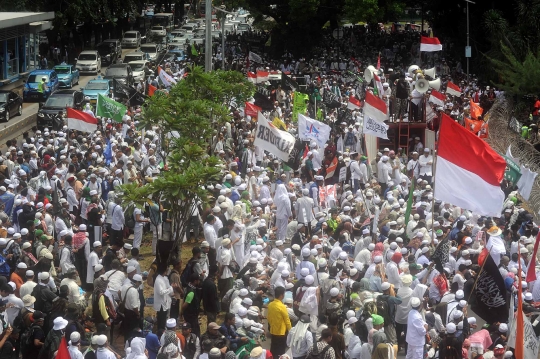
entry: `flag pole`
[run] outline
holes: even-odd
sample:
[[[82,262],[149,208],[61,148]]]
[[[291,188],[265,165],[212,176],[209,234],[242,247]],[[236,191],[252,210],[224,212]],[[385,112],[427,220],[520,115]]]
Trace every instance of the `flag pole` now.
[[[485,264],[487,261],[487,256],[491,256],[490,252],[493,247],[492,245],[488,250],[488,253],[482,264],[482,265],[477,275],[474,283],[468,298],[467,301],[468,304],[476,286],[478,279],[484,268]]]

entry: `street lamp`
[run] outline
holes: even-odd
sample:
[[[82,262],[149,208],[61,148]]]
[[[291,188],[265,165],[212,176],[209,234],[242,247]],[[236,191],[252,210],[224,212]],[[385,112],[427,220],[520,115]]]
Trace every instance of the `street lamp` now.
[[[205,44],[205,71],[209,73],[212,69],[212,45],[211,36],[212,14],[212,0],[206,0],[205,5],[205,24],[206,28],[205,39],[206,43]]]
[[[469,14],[469,3],[474,4],[476,3],[470,0],[463,0],[467,3],[466,7],[467,27],[467,44],[465,49],[466,65],[467,81],[469,81],[469,59],[471,56],[471,48],[469,42]]]

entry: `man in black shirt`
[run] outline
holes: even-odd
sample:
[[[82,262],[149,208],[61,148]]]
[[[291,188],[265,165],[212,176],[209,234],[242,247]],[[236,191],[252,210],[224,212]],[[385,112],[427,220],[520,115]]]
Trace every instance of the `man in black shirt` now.
[[[22,359],[31,359],[37,358],[45,340],[45,333],[43,329],[44,319],[44,314],[40,311],[36,311],[32,314],[33,318],[33,323],[29,328],[25,329],[30,332],[27,334],[29,338],[28,342],[21,344]]]
[[[210,266],[209,271],[208,277],[203,281],[202,288],[202,300],[205,312],[207,316],[207,323],[215,322],[217,318],[217,314],[219,311],[219,303],[216,284],[215,283],[215,276],[218,270],[218,266],[212,265],[214,266]]]

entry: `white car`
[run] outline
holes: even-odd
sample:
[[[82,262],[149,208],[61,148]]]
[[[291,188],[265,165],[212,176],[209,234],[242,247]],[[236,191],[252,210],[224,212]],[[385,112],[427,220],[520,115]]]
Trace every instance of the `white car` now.
[[[76,60],[76,69],[78,69],[80,73],[96,73],[101,72],[101,57],[97,51],[88,50],[81,52]]]
[[[166,28],[162,26],[152,26],[149,32],[150,35],[155,36],[166,36]]]
[[[122,46],[127,48],[128,47],[134,47],[136,48],[140,46],[142,41],[140,32],[138,31],[126,31],[122,40]]]
[[[140,50],[143,54],[148,54],[148,58],[151,62],[152,61],[156,60],[161,48],[161,45],[160,45],[153,43],[149,43],[141,45]]]
[[[128,63],[131,67],[134,80],[137,82],[142,79],[144,80],[145,78],[145,72],[144,70],[145,66],[148,62],[149,61],[142,60],[140,61],[132,61]]]

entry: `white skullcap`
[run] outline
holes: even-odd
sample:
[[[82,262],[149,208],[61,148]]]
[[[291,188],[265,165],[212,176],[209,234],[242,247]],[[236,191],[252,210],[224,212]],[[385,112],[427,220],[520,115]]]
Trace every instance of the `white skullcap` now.
[[[311,275],[307,275],[305,278],[305,283],[308,285],[310,285],[314,283],[314,277]]]
[[[333,287],[330,291],[330,295],[333,297],[335,297],[339,295],[339,289],[335,287]]]
[[[456,332],[456,325],[453,323],[449,323],[446,325],[446,329],[447,333],[452,334]]]
[[[421,301],[418,297],[412,297],[410,301],[411,305],[412,308],[416,308],[420,306],[422,302]]]

